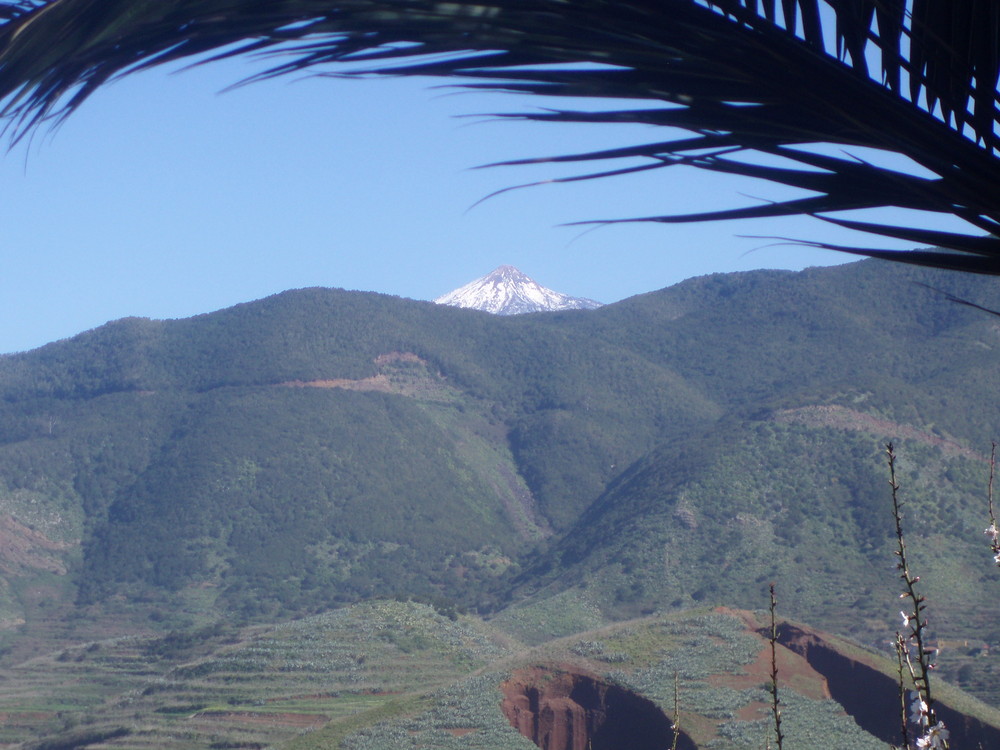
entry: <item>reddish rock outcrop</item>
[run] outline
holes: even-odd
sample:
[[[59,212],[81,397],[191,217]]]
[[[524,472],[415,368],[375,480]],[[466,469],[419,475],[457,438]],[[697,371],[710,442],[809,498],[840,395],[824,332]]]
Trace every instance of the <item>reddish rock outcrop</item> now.
[[[862,729],[887,743],[895,745],[900,743],[899,703],[898,686],[896,680],[862,661],[844,655],[817,634],[784,622],[780,627],[778,640],[780,644],[804,657],[814,669],[825,677],[831,697],[840,704]],[[1000,748],[1000,729],[958,711],[939,700],[935,707],[938,716],[950,730],[952,748]]]
[[[625,747],[635,750],[660,750],[671,745],[673,738],[670,719],[652,702],[621,687],[605,681],[598,676],[565,666],[531,668],[518,671],[502,687],[504,698],[502,709],[511,724],[543,750],[609,750]],[[695,750],[695,745],[682,731],[677,745],[682,750]]]

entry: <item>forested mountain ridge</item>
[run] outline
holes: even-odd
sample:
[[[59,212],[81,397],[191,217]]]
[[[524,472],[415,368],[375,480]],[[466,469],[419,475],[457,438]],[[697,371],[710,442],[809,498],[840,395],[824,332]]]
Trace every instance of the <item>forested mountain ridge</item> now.
[[[83,557],[76,584],[81,602],[97,602],[124,587],[172,590],[225,577],[226,606],[257,614],[269,606],[315,607],[374,594],[446,592],[453,597],[510,564],[512,557],[576,517],[579,496],[597,496],[616,466],[635,460],[657,429],[629,399],[643,388],[661,388],[681,423],[713,419],[715,407],[672,373],[598,341],[587,345],[570,333],[498,325],[494,317],[375,295],[315,289],[280,294],[266,300],[183,321],[124,320],[26,354],[0,359],[6,460],[13,491],[52,503],[57,495],[83,514],[71,536],[81,540]],[[603,457],[590,467],[563,473],[563,464],[579,451]],[[636,443],[641,422],[647,435]]]
[[[0,512],[11,520],[2,533],[32,553],[3,566],[2,613],[14,643],[18,624],[60,621],[63,634],[82,625],[73,612],[153,625],[219,616],[276,619],[374,596],[414,596],[478,608],[483,613],[568,590],[590,598],[610,618],[710,602],[755,607],[767,580],[785,584],[788,614],[818,618],[867,641],[879,637],[882,595],[891,595],[893,576],[880,576],[888,529],[880,441],[901,438],[929,565],[942,565],[937,585],[950,614],[937,618],[960,629],[976,625],[976,602],[996,582],[982,557],[982,457],[1000,421],[1000,407],[989,397],[1000,387],[1000,335],[995,317],[944,300],[930,285],[991,308],[1000,305],[991,281],[862,261],[838,268],[712,275],[597,309],[507,318],[374,294],[315,288],[295,291],[176,322],[125,319],[33,351],[0,358]]]

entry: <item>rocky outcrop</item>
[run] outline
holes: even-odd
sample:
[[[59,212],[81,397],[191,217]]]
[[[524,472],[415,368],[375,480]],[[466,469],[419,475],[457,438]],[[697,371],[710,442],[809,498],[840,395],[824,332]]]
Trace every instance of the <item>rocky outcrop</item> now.
[[[513,727],[543,750],[661,750],[671,747],[674,737],[671,720],[654,702],[568,662],[519,669],[503,685],[503,712]],[[786,659],[778,680],[792,678],[801,694],[815,698],[832,697],[863,730],[892,747],[900,744],[900,701],[896,678],[878,669],[876,658],[846,650],[821,632],[786,622],[780,625],[778,640]],[[939,717],[950,730],[952,748],[1000,748],[1000,728],[950,706],[939,694],[935,705]],[[746,665],[746,672],[722,676],[710,684],[724,684],[739,689],[760,685],[768,679],[769,654],[761,653],[760,667]],[[680,731],[677,747],[683,750],[698,750],[690,735]],[[712,740],[711,721],[705,719],[699,741],[704,743]],[[751,628],[758,629],[760,625],[750,613],[738,613]],[[745,718],[749,720],[762,718],[757,706]],[[812,690],[801,690],[811,684]]]
[[[805,658],[814,669],[825,677],[831,697],[840,704],[862,729],[890,745],[900,744],[900,701],[897,681],[870,665],[841,653],[819,635],[785,622],[780,628],[778,641],[782,645]],[[1000,729],[954,709],[939,700],[934,705],[938,716],[949,729],[951,748],[1000,748]]]
[[[501,708],[511,724],[543,750],[613,750],[620,747],[635,750],[662,750],[673,743],[672,721],[657,706],[647,699],[594,675],[566,666],[536,667],[520,670],[501,686],[505,697]],[[696,750],[695,744],[681,731],[677,746],[682,750]]]

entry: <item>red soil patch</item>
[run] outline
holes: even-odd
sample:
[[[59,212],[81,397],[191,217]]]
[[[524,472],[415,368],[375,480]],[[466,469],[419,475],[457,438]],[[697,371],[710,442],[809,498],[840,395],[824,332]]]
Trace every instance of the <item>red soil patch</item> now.
[[[27,711],[25,712],[6,712],[0,713],[0,725],[8,724],[35,723],[53,718],[51,712],[33,712]]]
[[[298,380],[279,383],[280,387],[340,389],[359,391],[371,391],[409,395],[414,395],[418,389],[406,378],[400,379],[397,373],[390,368],[388,372],[382,371],[373,376],[357,379],[334,378],[305,381]],[[399,363],[427,365],[427,362],[413,353],[405,352],[389,352],[374,358],[374,364],[380,369]],[[439,374],[435,382],[445,380]]]
[[[826,678],[823,674],[812,667],[799,649],[789,648],[779,642],[776,655],[779,683],[787,685],[803,696],[813,699],[822,699],[831,697]],[[724,607],[718,607],[713,611],[741,619],[749,630],[757,634],[761,644],[761,650],[753,663],[742,667],[745,674],[737,675],[731,674],[711,676],[708,681],[713,685],[742,689],[770,683],[771,679],[770,647],[768,641],[761,633],[763,626],[751,612]]]
[[[787,686],[805,697],[817,700],[831,697],[826,678],[812,667],[803,656],[779,645],[776,652],[779,685]],[[727,674],[710,676],[707,681],[713,686],[743,689],[770,684],[771,678],[771,652],[766,640],[761,638],[762,648],[754,662],[743,667],[743,674]]]
[[[59,575],[65,575],[67,571],[65,564],[57,553],[67,548],[68,544],[55,542],[49,539],[45,535],[26,526],[10,515],[0,516],[0,571],[9,574],[28,568],[42,570]]]
[[[762,702],[753,702],[740,709],[737,713],[737,719],[741,721],[754,721],[760,719],[765,716],[770,714],[772,707],[770,704]]]
[[[880,418],[841,406],[831,405],[815,405],[780,411],[774,415],[775,421],[836,428],[853,431],[860,431],[909,439],[940,448],[945,455],[957,455],[981,461],[986,460],[984,456],[961,445],[950,439],[906,425]]]

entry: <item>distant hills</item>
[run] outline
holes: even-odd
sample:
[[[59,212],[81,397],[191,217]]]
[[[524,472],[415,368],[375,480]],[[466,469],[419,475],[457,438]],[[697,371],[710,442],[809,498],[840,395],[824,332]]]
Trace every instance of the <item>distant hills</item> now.
[[[898,619],[882,444],[889,438],[900,444],[908,529],[939,637],[967,644],[944,652],[942,670],[988,698],[998,681],[972,650],[1000,639],[986,602],[1000,594],[984,537],[986,456],[1000,420],[1000,327],[995,317],[946,301],[928,285],[996,309],[1000,294],[992,280],[864,262],[835,268],[712,275],[593,310],[502,316],[367,293],[307,288],[181,321],[125,319],[30,352],[0,357],[0,611],[11,659],[101,629],[172,628],[223,616],[245,622],[275,621],[375,597],[411,598],[488,615],[570,594],[587,599],[605,620],[719,604],[751,609],[762,606],[768,582],[776,582],[783,612],[875,645],[888,636]],[[538,638],[572,634],[554,626]]]
[[[595,309],[601,306],[599,302],[584,298],[571,297],[542,286],[513,266],[503,265],[488,274],[436,299],[436,303],[482,311],[502,315],[510,315],[578,309]]]

